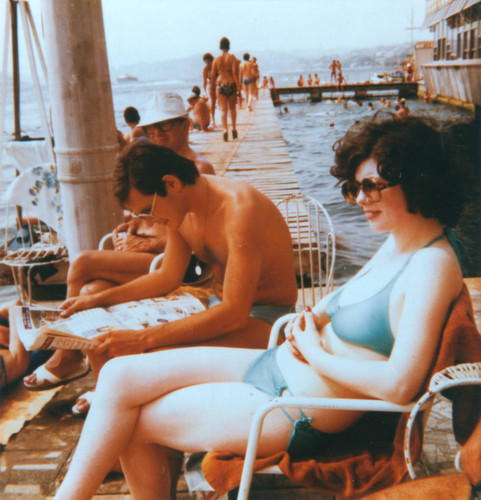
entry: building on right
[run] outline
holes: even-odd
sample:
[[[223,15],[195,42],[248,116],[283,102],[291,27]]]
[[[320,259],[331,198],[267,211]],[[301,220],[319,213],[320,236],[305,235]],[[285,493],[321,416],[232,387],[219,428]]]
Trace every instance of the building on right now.
[[[474,106],[478,118],[481,113],[481,0],[426,0],[426,17],[423,24],[423,28],[429,28],[433,35],[432,61],[425,61],[422,67],[426,88],[433,97],[456,104],[470,104]]]

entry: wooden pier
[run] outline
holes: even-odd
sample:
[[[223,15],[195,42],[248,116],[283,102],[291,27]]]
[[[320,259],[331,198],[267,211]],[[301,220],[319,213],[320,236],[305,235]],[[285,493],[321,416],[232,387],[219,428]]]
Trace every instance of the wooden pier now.
[[[71,416],[70,409],[76,398],[94,385],[94,376],[90,375],[60,387],[41,392],[27,391],[21,383],[14,384],[1,404],[0,433],[0,498],[7,500],[39,500],[52,498],[65,473],[82,428],[83,420]],[[217,174],[246,180],[275,200],[300,191],[272,102],[267,96],[261,97],[253,112],[240,110],[238,124],[239,140],[223,142],[220,128],[211,133],[195,133],[191,135],[191,144],[215,165]],[[302,488],[279,476],[264,476],[256,481],[250,496],[254,499],[279,498],[297,500],[333,500],[333,496],[325,495]],[[444,473],[452,470],[452,459],[455,448],[451,442],[451,433],[443,431],[450,425],[449,409],[436,412],[430,423],[434,431],[425,434],[425,450],[433,450],[437,457],[437,464],[442,463]],[[123,477],[119,475],[110,475],[102,485],[95,499],[132,500]],[[481,277],[467,280],[472,295],[478,326],[481,326]],[[185,483],[182,479],[178,485],[177,500],[191,499]],[[440,429],[444,432],[433,432]]]
[[[408,83],[382,82],[380,83],[356,83],[339,85],[335,84],[327,84],[318,86],[286,87],[281,87],[270,89],[271,96],[272,100],[275,104],[280,102],[280,96],[286,95],[307,94],[309,99],[314,102],[322,101],[324,95],[334,96],[348,94],[352,94],[355,99],[363,99],[391,91],[397,94],[399,98],[416,97],[418,89],[418,84],[410,82]]]

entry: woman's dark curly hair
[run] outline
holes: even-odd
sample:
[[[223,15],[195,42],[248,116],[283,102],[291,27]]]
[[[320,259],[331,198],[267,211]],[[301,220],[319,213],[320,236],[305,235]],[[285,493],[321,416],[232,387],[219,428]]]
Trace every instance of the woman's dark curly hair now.
[[[391,118],[381,119],[376,114],[371,121],[357,123],[348,130],[344,137],[334,144],[335,164],[329,172],[341,182],[354,179],[357,168],[367,159],[372,159],[376,162],[379,175],[388,181],[400,185],[406,197],[409,213],[418,213],[428,218],[436,218],[442,225],[455,226],[463,209],[463,198],[461,189],[460,174],[454,169],[453,152],[453,145],[448,133],[442,132],[437,124],[432,119],[415,116],[409,116],[402,119]]]
[[[167,148],[153,144],[149,141],[136,141],[127,146],[118,158],[114,173],[114,193],[120,204],[124,206],[129,196],[129,191],[133,187],[145,195],[151,195],[156,193],[160,196],[166,196],[166,189],[162,178],[168,174],[176,176],[183,184],[193,185],[200,175],[194,162],[179,155]]]

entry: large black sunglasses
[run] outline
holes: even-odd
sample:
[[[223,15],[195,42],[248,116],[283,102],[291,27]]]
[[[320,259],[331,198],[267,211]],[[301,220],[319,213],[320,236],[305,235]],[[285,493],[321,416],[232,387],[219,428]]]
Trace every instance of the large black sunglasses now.
[[[381,191],[397,184],[395,183],[380,183],[368,178],[365,178],[360,182],[353,180],[344,182],[341,186],[342,195],[349,204],[357,204],[357,199],[361,189],[371,202],[378,202],[381,198]]]

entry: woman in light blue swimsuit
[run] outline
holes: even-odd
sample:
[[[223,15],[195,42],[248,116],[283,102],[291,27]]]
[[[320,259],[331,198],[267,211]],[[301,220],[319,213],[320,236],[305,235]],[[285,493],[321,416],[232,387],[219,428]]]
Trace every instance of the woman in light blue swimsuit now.
[[[388,239],[356,277],[334,294],[323,299],[313,310],[298,315],[286,328],[286,343],[270,351],[203,347],[159,352],[112,359],[102,369],[94,399],[69,471],[56,497],[63,500],[91,498],[119,455],[133,498],[170,498],[170,449],[192,452],[205,451],[223,451],[242,455],[245,451],[252,416],[257,408],[274,397],[289,394],[300,396],[378,398],[397,403],[408,403],[418,394],[428,374],[450,306],[462,289],[462,273],[453,248],[445,235],[445,226],[455,226],[462,207],[459,184],[448,154],[447,142],[434,127],[419,118],[409,117],[402,120],[373,121],[356,125],[336,145],[335,165],[331,171],[342,184],[342,192],[346,200],[362,209],[373,231],[390,233]],[[284,409],[270,413],[260,441],[259,454],[264,456],[286,449],[294,456],[315,454],[333,434],[346,429],[361,417],[361,412]]]

